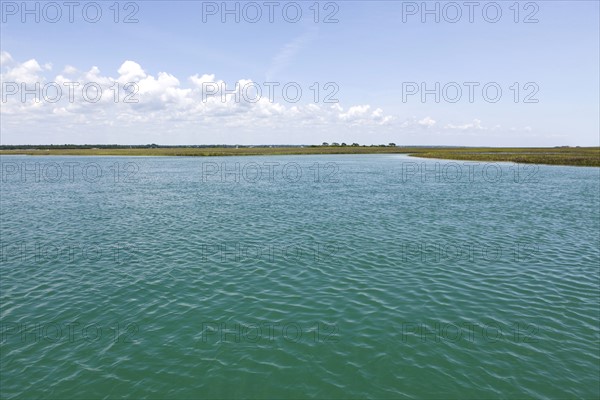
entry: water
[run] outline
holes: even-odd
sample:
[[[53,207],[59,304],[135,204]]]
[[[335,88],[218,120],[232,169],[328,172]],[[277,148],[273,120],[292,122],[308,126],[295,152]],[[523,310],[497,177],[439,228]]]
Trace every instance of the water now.
[[[508,163],[480,164],[411,158],[402,155],[318,156],[195,158],[53,157],[2,156],[0,297],[2,330],[0,376],[2,398],[264,398],[599,398],[599,300],[600,168],[518,166]]]

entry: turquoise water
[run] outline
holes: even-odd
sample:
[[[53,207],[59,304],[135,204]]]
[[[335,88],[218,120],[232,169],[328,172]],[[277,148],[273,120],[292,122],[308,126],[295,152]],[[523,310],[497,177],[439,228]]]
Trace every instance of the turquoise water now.
[[[345,155],[202,158],[50,157],[2,156],[0,289],[1,319],[0,397],[5,398],[273,398],[598,398],[600,366],[599,303],[600,168],[518,166],[510,163],[480,164],[411,158],[401,155]]]

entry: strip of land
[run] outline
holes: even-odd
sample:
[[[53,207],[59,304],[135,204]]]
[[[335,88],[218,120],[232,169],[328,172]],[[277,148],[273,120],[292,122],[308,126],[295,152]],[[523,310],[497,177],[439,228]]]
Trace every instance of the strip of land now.
[[[558,165],[581,166],[591,166],[600,167],[600,147],[565,147],[543,148],[483,148],[461,147],[434,147],[378,146],[244,146],[162,146],[154,145],[132,146],[91,145],[79,146],[75,145],[23,146],[6,146],[0,146],[0,155],[17,154],[34,156],[39,155],[107,156],[234,156],[326,154],[407,154],[412,156],[430,158],[487,162],[507,162]]]

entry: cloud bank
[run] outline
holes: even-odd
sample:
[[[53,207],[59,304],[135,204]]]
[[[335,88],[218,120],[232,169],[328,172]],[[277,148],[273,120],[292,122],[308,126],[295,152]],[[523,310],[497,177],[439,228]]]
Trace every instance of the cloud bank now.
[[[440,124],[431,116],[403,117],[386,113],[382,108],[366,104],[344,104],[336,98],[337,90],[335,83],[324,83],[318,88],[294,82],[257,82],[243,77],[234,82],[224,82],[213,72],[200,72],[182,79],[167,72],[149,73],[136,61],[126,60],[111,74],[105,74],[95,66],[83,71],[68,64],[55,73],[52,63],[40,63],[35,58],[19,63],[6,51],[0,53],[0,73],[2,105],[2,144],[53,143],[145,143],[154,142],[166,144],[233,143],[311,144],[323,141],[356,141],[369,144],[374,142],[396,141],[400,132],[416,135],[436,129],[443,131],[480,131],[485,129],[478,118],[470,122]]]

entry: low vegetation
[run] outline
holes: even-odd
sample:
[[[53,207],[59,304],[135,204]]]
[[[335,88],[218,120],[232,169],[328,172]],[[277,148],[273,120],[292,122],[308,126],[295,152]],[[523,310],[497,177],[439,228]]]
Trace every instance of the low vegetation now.
[[[233,156],[256,155],[291,155],[314,154],[407,154],[418,157],[459,160],[467,160],[487,162],[491,161],[559,165],[586,166],[600,166],[600,147],[566,147],[544,148],[482,148],[460,147],[416,147],[396,146],[393,142],[387,145],[361,146],[356,143],[350,145],[333,143],[333,144],[324,143],[318,146],[162,146],[154,145],[128,146],[107,145],[11,146],[0,146],[0,154],[51,155],[104,156]]]
[[[600,166],[600,147],[558,147],[556,148],[435,148],[425,149],[412,155],[421,157],[460,160],[485,161],[496,161],[522,163],[557,165],[586,166]]]

